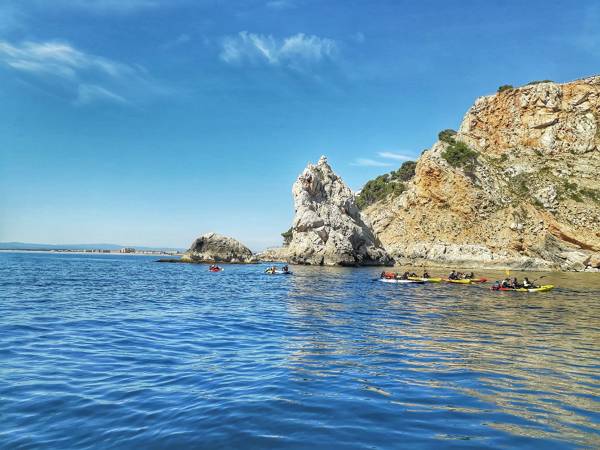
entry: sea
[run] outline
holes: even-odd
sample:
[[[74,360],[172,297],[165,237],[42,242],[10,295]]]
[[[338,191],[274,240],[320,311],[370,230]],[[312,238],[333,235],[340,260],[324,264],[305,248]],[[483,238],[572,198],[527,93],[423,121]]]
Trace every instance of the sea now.
[[[210,273],[207,265],[161,264],[152,256],[4,252],[0,254],[0,448],[65,449],[110,448],[171,449],[263,449],[518,448],[541,449],[600,448],[600,273],[545,273],[524,275],[557,288],[547,293],[493,292],[489,283],[478,285],[398,285],[377,282],[381,268],[336,268],[292,266],[293,276],[266,276],[265,265],[224,265],[224,272]],[[505,276],[503,272],[484,272],[492,281]],[[430,267],[431,275],[445,274]]]

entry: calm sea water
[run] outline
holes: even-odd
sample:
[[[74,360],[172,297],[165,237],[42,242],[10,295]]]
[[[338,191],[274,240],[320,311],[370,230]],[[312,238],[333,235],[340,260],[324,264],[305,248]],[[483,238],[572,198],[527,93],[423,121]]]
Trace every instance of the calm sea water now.
[[[158,264],[151,257],[22,253],[0,253],[0,447],[7,448],[351,448],[562,448],[600,447],[600,274],[550,275],[545,280],[562,286],[549,294],[496,293],[483,286],[424,285],[418,286],[389,285],[373,281],[379,270],[294,267],[293,277],[270,277],[263,274],[264,266],[226,266],[224,273],[208,273],[206,265]]]

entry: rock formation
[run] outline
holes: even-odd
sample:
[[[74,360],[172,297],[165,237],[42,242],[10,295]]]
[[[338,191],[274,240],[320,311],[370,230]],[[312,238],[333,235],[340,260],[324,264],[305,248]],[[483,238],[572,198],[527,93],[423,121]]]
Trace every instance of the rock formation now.
[[[289,244],[285,249],[289,263],[319,265],[383,265],[390,264],[391,260],[370,227],[363,221],[352,192],[330,167],[325,157],[321,157],[317,165],[309,164],[294,184],[292,189],[295,208],[295,216],[292,227],[292,236]]]
[[[189,249],[181,258],[181,262],[210,263],[217,263],[221,262],[228,263],[251,263],[258,262],[252,251],[235,239],[214,233],[208,233],[198,238],[194,241]]]
[[[562,84],[541,82],[479,98],[466,114],[457,134],[449,140],[439,141],[422,155],[417,164],[415,177],[407,185],[407,190],[396,198],[389,197],[370,206],[364,212],[375,232],[390,254],[398,260],[544,269],[589,270],[600,264],[600,76]],[[478,154],[467,164],[450,164],[447,151],[453,144],[462,142]]]

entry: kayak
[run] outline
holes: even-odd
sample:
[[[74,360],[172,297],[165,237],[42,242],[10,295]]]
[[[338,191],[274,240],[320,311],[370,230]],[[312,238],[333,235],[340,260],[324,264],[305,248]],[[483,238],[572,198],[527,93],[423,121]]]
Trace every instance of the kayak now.
[[[389,283],[393,283],[412,284],[424,284],[424,281],[420,280],[402,279],[381,278],[379,280],[380,282]]]
[[[289,272],[277,271],[273,272],[273,271],[268,270],[264,272],[266,273],[264,274],[273,275],[292,275],[292,272],[288,271]]]
[[[471,284],[472,280],[470,279],[444,279],[442,280],[449,283],[462,284]]]
[[[438,283],[442,281],[442,278],[430,278],[414,277],[410,277],[407,279],[414,281],[420,281],[432,283]]]
[[[209,268],[209,271],[212,272],[219,272],[225,270],[222,268]]]
[[[493,288],[492,286],[491,290],[500,291],[505,291],[526,292],[546,292],[551,291],[554,287],[554,285],[545,285],[535,288],[502,288],[504,287],[497,288]]]
[[[468,280],[472,281],[470,282],[473,283],[483,283],[488,281],[488,279],[486,278],[473,278]]]

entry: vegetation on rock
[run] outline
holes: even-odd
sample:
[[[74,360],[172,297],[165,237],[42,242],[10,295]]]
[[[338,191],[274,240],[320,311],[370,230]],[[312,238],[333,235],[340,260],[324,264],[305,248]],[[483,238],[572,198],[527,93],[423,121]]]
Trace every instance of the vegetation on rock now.
[[[363,209],[376,202],[382,200],[391,195],[396,197],[406,190],[405,182],[410,181],[415,175],[416,161],[405,161],[398,170],[380,176],[367,182],[358,196],[356,201],[358,208]]]
[[[450,144],[453,144],[455,141],[455,135],[458,133],[454,130],[450,129],[446,129],[441,131],[438,133],[438,139],[443,142]]]
[[[466,143],[459,141],[455,141],[443,151],[441,156],[452,166],[456,168],[468,168],[474,166],[478,155],[477,151],[472,150]]]
[[[544,80],[535,80],[530,82],[526,84],[526,86],[538,84],[543,83],[554,82],[551,80],[547,80],[548,79]]]
[[[498,87],[497,92],[500,93],[507,91],[513,90],[515,88],[511,85],[507,85],[502,85]]]
[[[284,241],[283,245],[285,246],[289,245],[290,242],[293,236],[292,229],[292,227],[291,226],[288,230],[280,234],[282,236]]]

